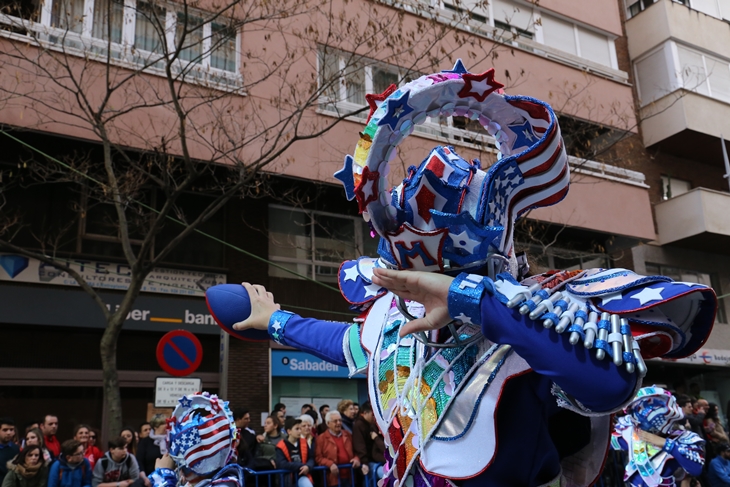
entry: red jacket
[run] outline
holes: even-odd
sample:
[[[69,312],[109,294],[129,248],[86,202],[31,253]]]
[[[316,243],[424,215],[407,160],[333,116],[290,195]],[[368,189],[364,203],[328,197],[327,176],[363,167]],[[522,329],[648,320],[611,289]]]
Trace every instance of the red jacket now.
[[[336,444],[333,436],[328,429],[317,437],[315,449],[315,457],[317,465],[325,466],[329,468],[332,464],[337,464],[338,453]],[[350,433],[342,429],[342,439],[349,459],[356,458],[353,453],[352,438]],[[338,476],[331,473],[328,474],[328,486],[338,485]]]
[[[46,447],[52,455],[55,460],[60,456],[61,450],[61,446],[59,441],[55,435],[50,437],[44,435],[45,445]]]

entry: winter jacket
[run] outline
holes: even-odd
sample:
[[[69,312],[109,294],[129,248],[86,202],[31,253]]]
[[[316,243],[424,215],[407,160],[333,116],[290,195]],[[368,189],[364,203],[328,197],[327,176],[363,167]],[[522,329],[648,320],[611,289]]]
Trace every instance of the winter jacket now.
[[[18,445],[12,442],[4,444],[0,444],[0,483],[8,472],[7,462],[12,460],[18,455],[20,450]]]
[[[331,432],[328,430],[317,437],[315,455],[317,465],[325,466],[329,468],[333,464],[337,464],[338,453],[337,449],[337,445]],[[348,432],[343,429],[341,433],[343,441],[348,458],[354,458],[352,443],[352,437]],[[330,487],[338,484],[338,476],[329,471],[327,483]]]
[[[139,478],[140,474],[139,466],[135,457],[128,453],[122,461],[117,463],[113,459],[108,451],[96,464],[93,470],[92,487],[98,487],[99,484],[109,482],[117,482],[130,479],[135,480]]]
[[[357,455],[364,464],[368,464],[373,461],[372,458],[372,451],[374,443],[373,439],[371,437],[371,431],[375,431],[374,426],[361,416],[355,420],[353,426],[352,437],[354,454]]]
[[[92,483],[92,469],[88,461],[84,458],[82,462],[74,466],[69,465],[66,460],[65,456],[62,456],[52,464],[48,477],[48,487],[91,487]]]
[[[277,468],[291,471],[297,474],[302,466],[308,466],[310,471],[306,476],[313,484],[313,479],[311,475],[312,468],[314,468],[314,457],[307,443],[306,439],[300,437],[299,442],[301,461],[292,461],[290,449],[287,440],[281,440],[276,446],[276,462]],[[294,474],[287,483],[287,485],[294,485]]]
[[[47,486],[49,471],[47,465],[43,465],[40,469],[34,476],[27,478],[20,474],[18,471],[14,470],[9,471],[2,483],[2,487],[45,487]]]

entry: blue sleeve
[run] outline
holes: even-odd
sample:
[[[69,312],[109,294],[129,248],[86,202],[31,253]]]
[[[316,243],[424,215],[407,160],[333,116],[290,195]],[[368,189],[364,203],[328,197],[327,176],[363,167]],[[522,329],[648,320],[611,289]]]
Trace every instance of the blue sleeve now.
[[[667,440],[664,450],[670,453],[680,465],[690,476],[697,477],[701,475],[704,462],[704,454],[702,446],[702,442],[690,444],[683,444],[678,441]],[[723,473],[719,474],[728,480],[725,480],[730,484],[730,477]]]
[[[310,471],[310,475],[312,470],[315,466],[315,454],[314,449],[308,446],[307,445],[308,451],[307,459],[306,465],[309,467]]]
[[[177,483],[177,477],[174,471],[170,469],[164,468],[158,468],[149,474],[148,477],[153,487],[176,487]]]
[[[284,311],[277,311],[272,316],[269,323],[269,336],[279,344],[290,346],[309,353],[337,365],[347,367],[343,345],[344,335],[349,330],[350,324],[306,318]]]
[[[50,469],[48,479],[47,487],[58,487],[59,481],[58,476],[59,478],[59,471],[60,465],[58,460],[55,460]]]
[[[494,343],[511,345],[515,351],[526,361],[535,372],[547,377],[587,408],[595,412],[609,411],[623,405],[634,393],[638,375],[627,373],[624,367],[616,367],[610,359],[598,360],[593,353],[579,345],[575,346],[569,343],[569,333],[559,334],[522,315],[515,309],[509,309],[490,293],[484,293],[481,302],[482,333]]]

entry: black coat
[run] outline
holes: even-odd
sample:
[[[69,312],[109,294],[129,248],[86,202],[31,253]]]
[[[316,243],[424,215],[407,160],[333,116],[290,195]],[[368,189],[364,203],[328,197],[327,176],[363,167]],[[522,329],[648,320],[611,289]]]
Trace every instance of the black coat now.
[[[162,455],[159,446],[155,445],[154,441],[151,437],[147,437],[140,440],[137,449],[136,457],[141,471],[148,475],[152,473],[155,469],[155,463],[157,459],[162,457]]]

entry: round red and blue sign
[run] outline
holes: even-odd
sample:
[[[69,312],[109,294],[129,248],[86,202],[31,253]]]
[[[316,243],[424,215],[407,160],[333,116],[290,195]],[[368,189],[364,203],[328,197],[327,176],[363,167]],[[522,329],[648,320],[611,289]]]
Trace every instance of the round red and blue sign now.
[[[195,372],[200,365],[202,361],[203,354],[202,345],[198,338],[191,332],[184,330],[175,330],[167,333],[160,339],[157,346],[156,355],[158,363],[163,370],[171,375],[179,377],[186,376]]]

